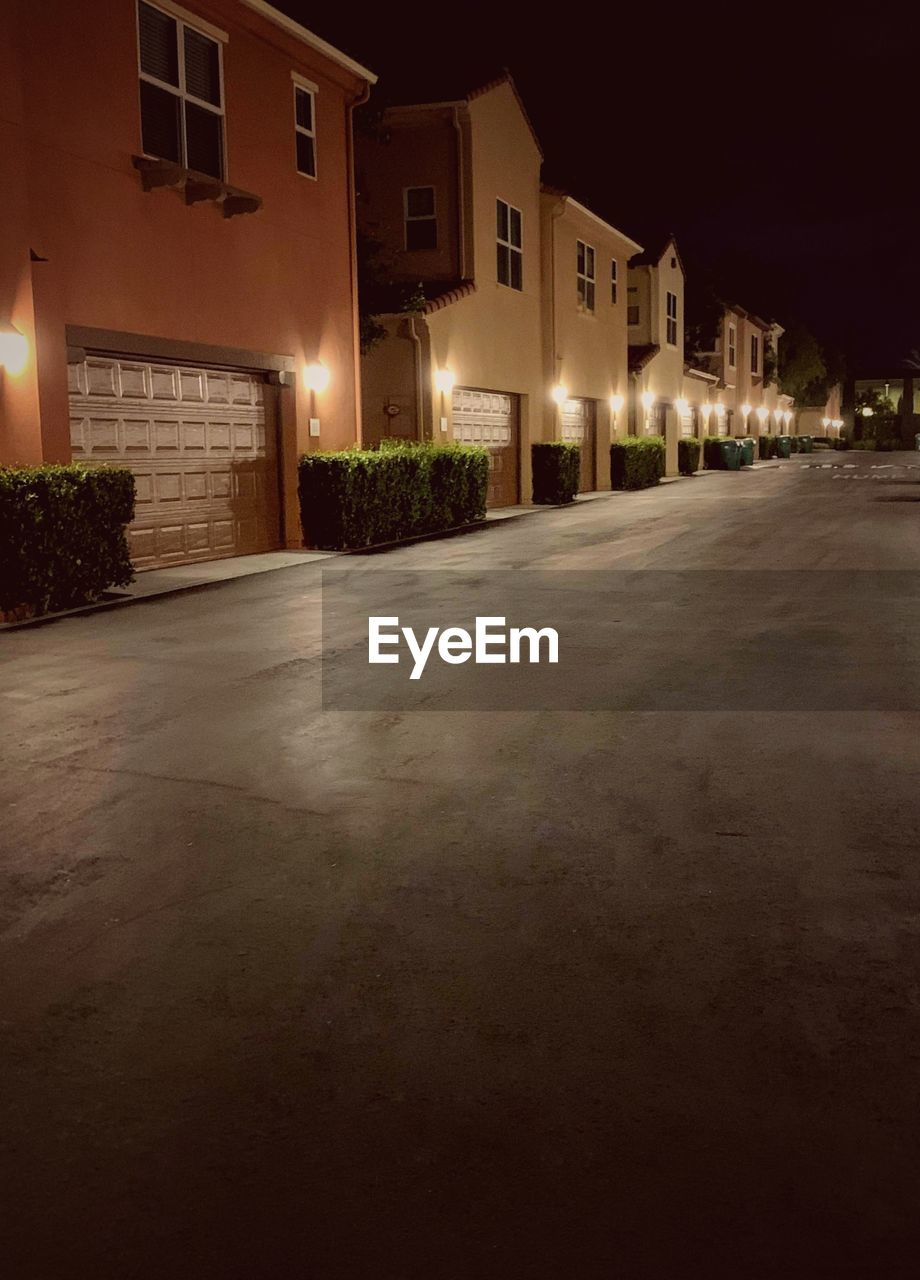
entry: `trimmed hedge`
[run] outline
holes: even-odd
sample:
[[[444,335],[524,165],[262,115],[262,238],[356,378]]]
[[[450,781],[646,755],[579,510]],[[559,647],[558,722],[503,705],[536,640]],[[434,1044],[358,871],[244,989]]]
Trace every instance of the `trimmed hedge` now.
[[[625,436],[613,442],[610,449],[611,467],[611,485],[614,490],[636,490],[657,485],[665,473],[666,458],[664,437],[658,436]]]
[[[531,445],[533,487],[532,499],[535,504],[563,505],[572,502],[579,489],[580,477],[580,448],[578,444],[567,442],[538,442]]]
[[[777,437],[772,434],[765,434],[758,437],[758,452],[760,460],[768,460],[777,457]]]
[[[130,469],[76,465],[43,465],[31,467],[0,468],[0,612],[21,616],[68,609],[94,600],[109,586],[125,586],[134,579],[124,529],[134,516],[135,479]]]
[[[692,475],[699,469],[701,448],[700,440],[694,437],[680,437],[678,441],[678,469],[680,474],[686,476]]]
[[[302,531],[307,545],[332,550],[363,547],[461,526],[485,518],[490,461],[488,450],[480,446],[390,443],[387,448],[308,453],[299,459],[298,484]]]

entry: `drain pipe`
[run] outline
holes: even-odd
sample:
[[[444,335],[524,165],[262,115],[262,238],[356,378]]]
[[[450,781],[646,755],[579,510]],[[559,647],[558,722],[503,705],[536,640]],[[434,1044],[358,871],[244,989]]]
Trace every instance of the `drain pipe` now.
[[[346,153],[348,196],[348,228],[350,244],[350,281],[352,294],[353,328],[353,349],[356,443],[363,444],[363,425],[361,383],[360,322],[358,291],[356,182],[354,136],[354,111],[370,99],[371,86],[366,82],[361,92],[348,102],[346,126]]]
[[[454,104],[452,116],[453,126],[456,134],[457,156],[458,225],[458,267],[460,280],[467,280],[467,264],[466,243],[467,223],[465,193],[465,181],[463,147],[463,134],[459,116],[459,106]]]
[[[424,424],[422,355],[421,346],[421,340],[416,328],[415,315],[409,317],[409,329],[410,337],[414,347],[414,359],[416,379],[416,436],[419,441],[425,440]]]

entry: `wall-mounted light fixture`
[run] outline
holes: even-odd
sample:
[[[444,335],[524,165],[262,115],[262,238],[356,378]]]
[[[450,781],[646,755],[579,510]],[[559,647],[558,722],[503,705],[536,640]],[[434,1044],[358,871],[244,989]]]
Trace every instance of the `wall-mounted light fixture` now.
[[[13,375],[21,373],[25,367],[28,360],[29,350],[28,339],[15,326],[8,322],[0,321],[0,366]]]
[[[822,425],[825,430],[831,425],[831,420],[827,417],[823,417],[821,420]]]
[[[748,403],[743,403],[740,408],[741,412],[745,419],[749,416],[752,411],[752,406]]]
[[[761,405],[756,411],[756,415],[761,425],[762,426],[766,421],[769,415],[768,409]]]
[[[455,375],[449,368],[439,368],[435,374],[435,383],[440,399],[439,424],[441,432],[445,434],[449,431],[449,420],[446,403],[446,397],[452,393],[455,382]]]
[[[655,393],[650,390],[642,391],[640,399],[642,406],[646,411],[650,410],[654,404],[656,398]]]
[[[610,396],[610,406],[613,413],[616,414],[623,408],[625,402],[623,394],[615,393]]]
[[[557,405],[561,406],[568,400],[569,396],[567,388],[561,384],[556,384],[552,390],[552,398]]]
[[[786,426],[788,427],[791,422],[793,418],[793,414],[791,410],[786,410],[783,414],[783,419]]]
[[[304,384],[310,395],[310,406],[309,429],[310,436],[315,438],[320,436],[320,421],[316,411],[316,395],[325,391],[329,384],[331,375],[329,369],[320,362],[314,362],[304,367],[303,378]]]
[[[675,408],[681,416],[685,416],[689,413],[690,407],[688,400],[684,398],[678,398],[675,402]]]

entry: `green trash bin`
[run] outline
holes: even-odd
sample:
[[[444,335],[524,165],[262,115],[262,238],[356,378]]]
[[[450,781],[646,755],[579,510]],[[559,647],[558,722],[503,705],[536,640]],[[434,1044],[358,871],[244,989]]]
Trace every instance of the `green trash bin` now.
[[[776,446],[776,456],[780,458],[789,458],[791,455],[792,438],[786,435],[777,437]]]
[[[753,465],[755,458],[755,440],[750,437],[738,439],[738,443],[740,452],[740,459],[739,466],[749,466]]]
[[[915,450],[920,451],[920,433],[915,435]]]
[[[719,450],[721,458],[721,469],[740,471],[742,463],[742,454],[741,443],[737,439],[726,437],[720,440]]]
[[[799,452],[810,453],[814,451],[814,442],[811,436],[806,435],[799,437]]]

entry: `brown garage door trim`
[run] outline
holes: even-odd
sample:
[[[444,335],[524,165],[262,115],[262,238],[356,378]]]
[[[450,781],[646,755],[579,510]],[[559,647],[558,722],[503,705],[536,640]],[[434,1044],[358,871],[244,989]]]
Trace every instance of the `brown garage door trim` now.
[[[294,374],[294,358],[289,355],[270,354],[240,349],[81,326],[67,325],[65,329],[69,363],[79,363],[87,353],[155,360],[246,372],[261,373]],[[290,385],[288,379],[283,379],[283,385]]]

